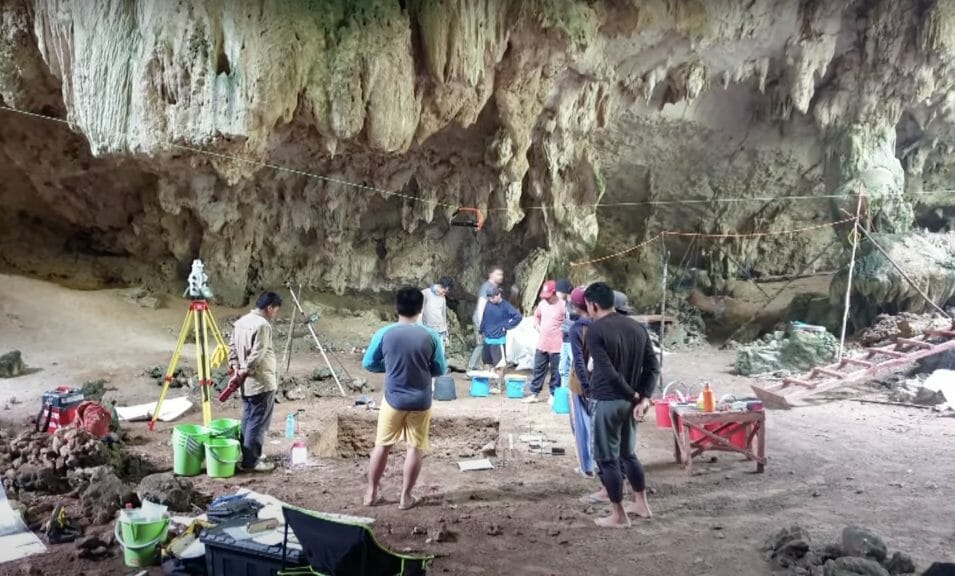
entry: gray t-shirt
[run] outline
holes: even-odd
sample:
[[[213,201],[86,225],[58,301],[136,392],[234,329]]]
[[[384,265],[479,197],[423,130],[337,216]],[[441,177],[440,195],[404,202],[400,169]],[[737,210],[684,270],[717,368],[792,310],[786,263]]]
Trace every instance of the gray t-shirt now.
[[[447,321],[447,310],[446,297],[435,294],[432,286],[423,290],[424,302],[421,317],[421,323],[425,326],[441,334],[449,332]]]
[[[489,292],[493,289],[498,287],[495,284],[489,281],[485,281],[478,290],[477,294],[478,302],[482,298],[487,299]],[[472,321],[475,327],[479,329],[482,319],[478,316],[479,306],[476,304],[474,313],[472,317]]]

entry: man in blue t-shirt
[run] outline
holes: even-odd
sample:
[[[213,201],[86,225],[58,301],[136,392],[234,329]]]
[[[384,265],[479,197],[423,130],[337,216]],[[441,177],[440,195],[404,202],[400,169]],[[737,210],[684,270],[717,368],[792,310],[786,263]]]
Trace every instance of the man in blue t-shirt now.
[[[417,323],[424,304],[424,296],[418,288],[407,287],[399,290],[396,296],[398,322],[381,329],[375,334],[363,359],[363,366],[367,371],[385,373],[384,397],[379,414],[375,447],[371,456],[368,475],[368,488],[363,502],[366,507],[380,503],[379,486],[391,449],[399,439],[404,439],[407,445],[399,509],[405,510],[413,507],[418,502],[411,494],[420,471],[424,454],[428,450],[432,395],[432,377],[441,376],[448,371],[441,337],[435,332]]]
[[[505,351],[506,339],[506,333],[520,324],[523,319],[522,315],[516,308],[503,298],[499,288],[494,287],[487,294],[488,300],[480,327],[480,332],[483,338],[483,360],[485,365],[498,372],[499,382],[503,382],[506,365],[506,355]],[[491,393],[500,393],[500,388],[493,387]]]

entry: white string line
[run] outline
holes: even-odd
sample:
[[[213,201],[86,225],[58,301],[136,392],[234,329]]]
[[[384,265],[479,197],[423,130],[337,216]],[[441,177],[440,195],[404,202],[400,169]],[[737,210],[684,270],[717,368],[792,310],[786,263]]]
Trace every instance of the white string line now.
[[[463,206],[440,201],[428,199],[357,183],[329,177],[303,170],[266,162],[170,142],[160,142],[168,147],[187,151],[223,160],[229,160],[316,179],[330,183],[375,193],[388,197],[392,196],[442,207],[457,209]],[[601,208],[704,204],[759,202],[772,202],[802,200],[845,199],[857,198],[859,194],[829,194],[827,195],[801,195],[717,198],[672,200],[657,200],[609,203],[575,204],[562,205],[563,208]],[[74,124],[64,119],[14,108],[0,104],[0,110],[67,125],[73,128]],[[924,191],[914,194],[920,196],[952,194],[955,190],[940,190],[936,191]],[[555,210],[554,205],[525,206],[522,210]],[[507,208],[489,208],[485,211],[507,211]]]

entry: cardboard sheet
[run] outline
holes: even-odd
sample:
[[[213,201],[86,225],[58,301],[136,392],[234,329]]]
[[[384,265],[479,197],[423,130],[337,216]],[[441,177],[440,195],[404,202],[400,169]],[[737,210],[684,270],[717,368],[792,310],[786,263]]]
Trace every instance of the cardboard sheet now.
[[[0,485],[0,564],[19,560],[33,555],[46,553],[46,548],[36,535],[29,531],[22,519],[21,515],[11,507],[1,483]]]

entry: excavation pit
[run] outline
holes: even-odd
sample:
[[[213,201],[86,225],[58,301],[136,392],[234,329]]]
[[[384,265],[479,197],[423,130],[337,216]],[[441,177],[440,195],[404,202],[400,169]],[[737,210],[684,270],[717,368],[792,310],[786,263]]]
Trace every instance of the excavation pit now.
[[[434,417],[431,423],[429,453],[440,456],[463,457],[480,453],[481,448],[490,443],[496,443],[499,436],[500,421],[495,418],[483,417]],[[368,457],[374,445],[377,423],[377,412],[341,414],[320,432],[309,437],[313,454],[322,457],[361,458]],[[405,443],[399,442],[398,449],[402,449]]]

